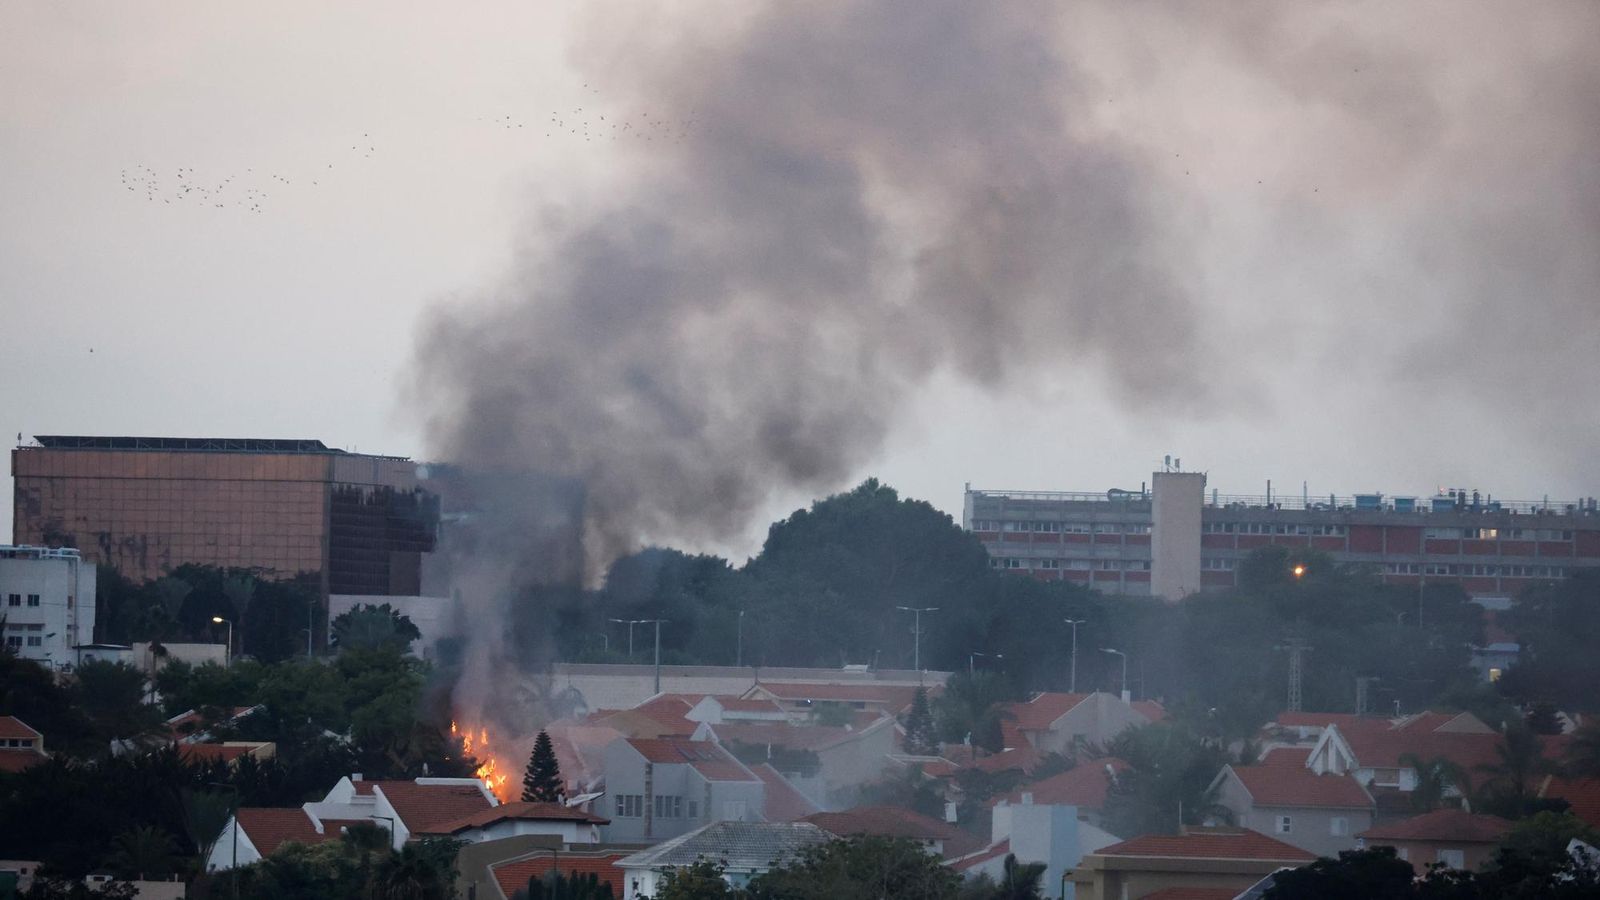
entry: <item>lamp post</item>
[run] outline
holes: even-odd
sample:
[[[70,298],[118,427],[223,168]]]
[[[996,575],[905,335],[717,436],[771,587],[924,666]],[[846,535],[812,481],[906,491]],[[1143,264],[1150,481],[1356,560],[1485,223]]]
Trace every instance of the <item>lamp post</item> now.
[[[220,616],[212,616],[212,622],[218,624],[226,623],[228,627],[227,634],[227,644],[225,658],[225,662],[227,666],[231,666],[231,656],[233,648],[233,623],[231,619],[225,619]]]
[[[390,823],[389,832],[390,837],[389,842],[392,850],[398,849],[395,845],[397,828],[394,817],[374,814],[368,817],[374,819],[385,819]]]
[[[638,620],[642,623],[651,623],[655,624],[654,649],[654,694],[661,694],[661,658],[660,633],[661,625],[669,620],[655,619],[653,620]]]
[[[988,658],[1000,659],[1004,658],[1003,654],[997,653],[988,653],[980,651],[971,651],[969,654],[969,678],[975,674],[974,658],[980,656]]]
[[[920,628],[920,614],[938,611],[938,607],[929,607],[919,608],[904,606],[896,606],[897,610],[914,612],[914,669],[921,673],[920,658],[920,637],[922,632]]]
[[[1127,686],[1127,665],[1128,659],[1127,654],[1119,650],[1108,648],[1100,648],[1102,652],[1119,656],[1122,660],[1121,694],[1124,701],[1129,700],[1129,694]]]
[[[1086,624],[1086,620],[1081,620],[1065,619],[1064,623],[1071,625],[1072,631],[1070,681],[1069,691],[1076,694],[1076,657],[1077,629],[1079,625]]]
[[[737,624],[736,651],[736,667],[742,668],[742,624],[747,610],[742,609],[738,611]]]
[[[620,624],[624,624],[628,626],[628,655],[631,662],[634,654],[633,626],[637,624],[641,624],[649,622],[651,620],[631,620],[625,619],[611,618],[607,621]]]

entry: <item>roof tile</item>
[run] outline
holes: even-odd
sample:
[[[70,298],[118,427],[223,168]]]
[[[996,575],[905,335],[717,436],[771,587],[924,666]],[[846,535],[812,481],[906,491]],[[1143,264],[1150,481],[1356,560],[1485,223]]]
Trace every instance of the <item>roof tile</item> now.
[[[0,738],[7,739],[42,739],[41,733],[29,726],[21,720],[13,716],[0,716]]]
[[[292,841],[308,845],[339,838],[339,831],[317,832],[316,824],[303,808],[263,808],[241,807],[235,814],[242,830],[252,844],[262,856],[270,856],[280,845]]]
[[[558,865],[561,875],[594,873],[602,884],[610,883],[616,896],[622,896],[625,887],[624,872],[614,864],[630,851],[585,851],[578,849],[561,850],[558,860],[554,852],[541,852],[537,855],[492,866],[493,875],[505,897],[514,897],[518,891],[526,888],[531,878],[545,875]]]
[[[1315,859],[1314,854],[1249,829],[1208,829],[1191,831],[1180,835],[1145,835],[1105,847],[1095,852],[1102,856],[1124,856],[1284,861],[1300,862]]]
[[[1454,842],[1498,843],[1511,828],[1512,822],[1496,816],[1469,813],[1459,809],[1444,808],[1421,815],[1369,829],[1356,836],[1369,841],[1400,840]]]
[[[1352,775],[1317,774],[1309,769],[1278,765],[1230,766],[1233,773],[1245,787],[1256,806],[1281,807],[1348,808],[1371,809],[1375,801]]]
[[[467,784],[421,784],[411,781],[379,781],[371,783],[394,808],[407,830],[416,832],[489,809],[494,805],[479,787]]]
[[[452,834],[476,828],[484,828],[502,821],[567,821],[599,825],[609,824],[609,820],[582,809],[567,806],[561,803],[518,801],[487,808],[459,818],[437,823],[419,830],[424,833],[437,834]]]

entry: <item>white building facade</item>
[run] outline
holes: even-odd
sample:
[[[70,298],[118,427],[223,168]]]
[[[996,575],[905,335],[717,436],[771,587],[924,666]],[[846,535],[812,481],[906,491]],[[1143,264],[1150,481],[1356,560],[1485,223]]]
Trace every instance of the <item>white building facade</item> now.
[[[3,637],[8,648],[16,654],[58,670],[72,665],[75,657],[73,647],[94,641],[96,566],[82,560],[77,549],[0,545],[0,615],[5,621]]]

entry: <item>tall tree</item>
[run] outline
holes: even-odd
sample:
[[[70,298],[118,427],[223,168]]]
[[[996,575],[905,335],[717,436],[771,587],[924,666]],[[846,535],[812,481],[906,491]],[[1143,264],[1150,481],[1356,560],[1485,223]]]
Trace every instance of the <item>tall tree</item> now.
[[[940,731],[945,740],[953,743],[970,742],[972,746],[995,752],[1002,750],[1004,742],[1002,723],[1009,716],[1001,704],[1014,698],[1014,690],[1004,678],[988,672],[977,672],[971,675],[958,673],[949,679],[937,703]]]
[[[992,895],[992,900],[1032,900],[1042,897],[1042,878],[1047,868],[1045,863],[1020,863],[1014,854],[1007,854],[1003,864],[1004,868],[1003,875]]]
[[[552,742],[547,732],[541,729],[537,736],[524,776],[522,797],[523,801],[560,802],[565,801],[565,790]]]
[[[1537,781],[1541,776],[1557,773],[1559,768],[1556,762],[1545,757],[1541,737],[1520,723],[1515,721],[1503,734],[1496,748],[1496,762],[1478,765],[1477,770],[1488,777],[1482,788],[1495,812],[1511,818],[1518,818],[1528,813],[1535,797]]]
[[[1411,793],[1411,806],[1414,811],[1424,813],[1433,811],[1442,806],[1447,789],[1454,787],[1465,796],[1470,787],[1467,773],[1459,765],[1444,757],[1425,759],[1413,753],[1401,754],[1398,760],[1401,766],[1413,769],[1417,774],[1417,785]]]
[[[961,878],[915,840],[869,836],[838,840],[804,849],[796,859],[753,879],[748,889],[751,896],[760,900],[954,900]]]
[[[903,724],[906,732],[903,745],[906,752],[917,755],[935,755],[939,749],[938,735],[925,688],[918,687],[913,697],[913,701]]]
[[[176,870],[177,846],[168,832],[155,826],[141,826],[116,836],[112,844],[112,852],[106,863],[119,877],[141,880],[169,875]]]

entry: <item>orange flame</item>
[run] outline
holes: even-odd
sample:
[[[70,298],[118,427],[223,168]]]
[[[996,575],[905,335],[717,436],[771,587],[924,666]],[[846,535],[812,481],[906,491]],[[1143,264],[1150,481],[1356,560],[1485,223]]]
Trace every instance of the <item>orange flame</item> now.
[[[489,733],[486,727],[480,727],[475,740],[471,727],[461,732],[456,722],[452,720],[450,731],[452,736],[460,738],[464,755],[480,759],[481,763],[475,771],[475,776],[502,802],[509,802],[512,798],[507,774],[500,770],[500,763],[497,755],[490,747]]]

